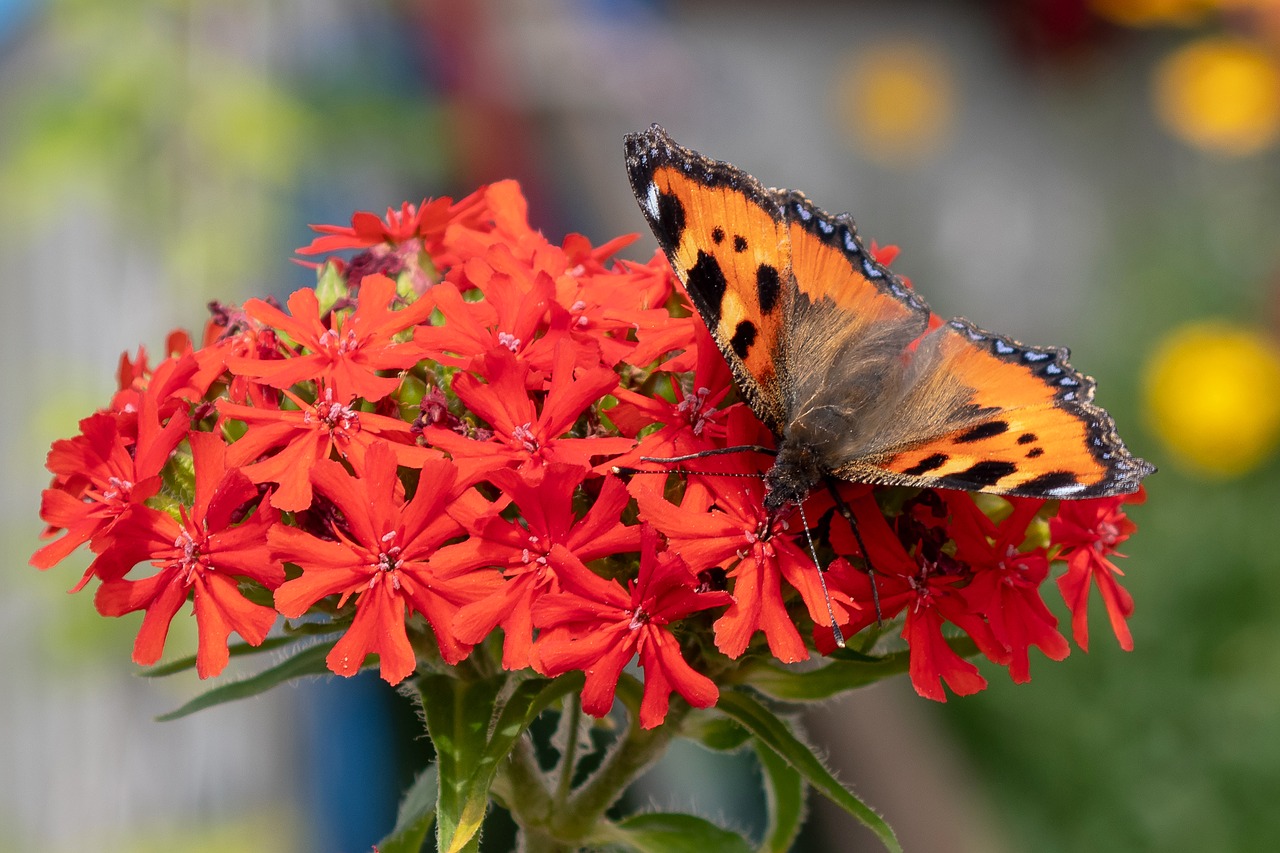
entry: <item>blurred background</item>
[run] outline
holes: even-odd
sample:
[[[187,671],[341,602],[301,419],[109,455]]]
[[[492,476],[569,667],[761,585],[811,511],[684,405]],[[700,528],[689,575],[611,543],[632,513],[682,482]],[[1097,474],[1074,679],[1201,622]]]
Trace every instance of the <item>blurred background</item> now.
[[[347,223],[352,211],[465,193],[494,178],[520,178],[531,201],[531,220],[553,240],[578,230],[596,242],[645,228],[624,178],[621,136],[658,121],[681,143],[738,165],[771,185],[799,188],[829,211],[851,210],[866,238],[903,247],[897,263],[942,316],[959,315],[1032,344],[1069,344],[1134,451],[1159,465],[1122,566],[1136,601],[1133,653],[1119,652],[1096,605],[1092,647],[1057,665],[1033,657],[1033,682],[1017,687],[993,669],[989,691],[940,706],[915,697],[904,678],[863,691],[811,714],[810,730],[847,782],[887,815],[910,851],[1274,850],[1280,814],[1280,559],[1276,552],[1280,415],[1280,4],[1272,0],[1009,0],[762,3],[751,0],[411,0],[359,3],[340,0],[0,0],[0,290],[6,310],[0,344],[0,547],[10,569],[0,605],[0,851],[364,851],[392,826],[396,797],[425,749],[406,703],[375,680],[310,683],[168,724],[152,720],[200,690],[194,680],[141,681],[128,661],[137,619],[102,620],[87,593],[65,596],[86,562],[68,561],[45,576],[30,569],[46,447],[110,397],[118,354],[142,342],[157,350],[171,327],[200,328],[208,301],[285,294],[314,280],[288,258],[310,239],[306,223]],[[633,794],[636,804],[696,801],[701,812],[746,827],[759,820],[758,775],[750,763],[688,749],[676,752]],[[875,850],[850,819],[816,802],[799,850]],[[191,650],[194,628],[177,622],[170,656]],[[485,850],[510,843],[500,825],[486,836]],[[647,232],[629,256],[647,260],[654,246]]]

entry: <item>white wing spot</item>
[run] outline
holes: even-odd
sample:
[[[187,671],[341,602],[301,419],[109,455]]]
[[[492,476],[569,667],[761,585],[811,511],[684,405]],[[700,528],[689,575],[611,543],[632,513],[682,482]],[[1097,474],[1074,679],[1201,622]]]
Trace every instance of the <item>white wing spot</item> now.
[[[652,220],[657,221],[659,217],[659,191],[656,183],[651,182],[648,186],[645,201],[645,209],[647,213]]]

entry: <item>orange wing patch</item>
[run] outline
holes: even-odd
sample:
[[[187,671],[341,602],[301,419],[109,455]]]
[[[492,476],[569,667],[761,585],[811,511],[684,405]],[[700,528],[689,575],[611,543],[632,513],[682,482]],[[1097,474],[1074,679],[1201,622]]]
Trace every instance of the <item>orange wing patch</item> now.
[[[876,261],[860,242],[853,221],[847,215],[831,216],[816,208],[801,192],[791,192],[780,195],[789,223],[789,234],[793,257],[792,266],[798,291],[815,303],[827,300],[855,322],[864,325],[879,323],[914,323],[922,333],[928,321],[928,307],[901,279]]]

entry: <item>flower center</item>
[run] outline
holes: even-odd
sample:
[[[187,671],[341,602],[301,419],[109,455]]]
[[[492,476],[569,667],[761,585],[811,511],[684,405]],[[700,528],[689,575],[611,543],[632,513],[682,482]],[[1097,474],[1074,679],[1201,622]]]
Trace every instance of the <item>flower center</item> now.
[[[310,423],[315,416],[331,432],[345,433],[359,430],[359,413],[354,410],[347,405],[336,403],[333,399],[331,388],[325,390],[325,400],[317,400],[312,410],[307,412],[304,417],[304,421]]]
[[[322,335],[319,341],[322,348],[332,357],[341,357],[359,349],[359,341],[352,330],[347,330],[344,335],[335,329],[329,329]]]
[[[189,531],[183,530],[175,539],[173,545],[181,554],[174,562],[174,566],[184,573],[183,583],[188,586],[192,584],[199,570],[205,568],[212,569],[212,566],[206,566],[202,563],[199,546],[191,535]]]
[[[1095,534],[1099,539],[1095,542],[1095,546],[1098,550],[1114,547],[1120,539],[1121,533],[1117,525],[1109,521],[1105,521],[1098,524]]]
[[[514,353],[517,352],[522,343],[521,339],[517,338],[513,334],[506,332],[498,332],[497,337],[498,343]]]
[[[393,530],[383,535],[380,540],[381,548],[374,566],[375,572],[369,583],[370,589],[375,585],[380,575],[389,575],[393,589],[399,590],[400,586],[399,578],[397,573],[402,564],[401,555],[402,551],[401,547],[395,544],[398,532]]]
[[[109,488],[102,492],[102,497],[105,502],[117,501],[123,503],[128,503],[132,489],[134,484],[130,481],[113,476],[108,479]]]
[[[710,392],[709,388],[699,387],[693,395],[685,397],[676,407],[677,412],[684,416],[691,425],[695,436],[700,436],[706,424],[707,418],[703,411]]]
[[[526,451],[531,453],[536,452],[539,448],[539,444],[534,434],[531,430],[532,423],[529,422],[515,427],[512,432],[513,439],[520,443]]]

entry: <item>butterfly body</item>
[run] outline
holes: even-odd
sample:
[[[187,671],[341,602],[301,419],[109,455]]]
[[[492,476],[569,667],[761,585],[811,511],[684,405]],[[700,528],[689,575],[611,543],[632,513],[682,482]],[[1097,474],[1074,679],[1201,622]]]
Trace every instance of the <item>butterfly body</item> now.
[[[1044,498],[1086,498],[1133,492],[1154,467],[1128,453],[1109,414],[1093,403],[1094,381],[1067,364],[1068,350],[1026,346],[960,319],[940,321],[913,289],[868,253],[848,215],[829,216],[799,192],[767,189],[747,173],[677,145],[656,125],[626,138],[627,166],[632,188],[659,243],[730,366],[743,399],[779,438],[778,455],[766,478],[768,507],[797,503],[827,476],[875,484],[957,489]]]

